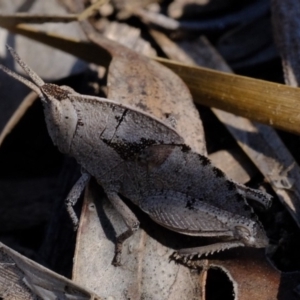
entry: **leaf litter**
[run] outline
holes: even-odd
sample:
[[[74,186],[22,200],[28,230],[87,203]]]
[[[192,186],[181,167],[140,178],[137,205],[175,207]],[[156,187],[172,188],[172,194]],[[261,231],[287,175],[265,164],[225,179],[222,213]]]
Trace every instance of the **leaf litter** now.
[[[264,278],[269,278],[270,282],[272,281],[272,276],[273,276],[273,281],[278,283],[274,286],[273,292],[278,289],[278,293],[273,294],[273,297],[277,297],[279,299],[284,299],[283,296],[291,295],[289,296],[292,297],[297,293],[297,285],[296,283],[297,273],[292,274],[275,272],[270,270],[270,265],[267,265],[264,269],[267,270],[262,272],[273,272],[276,275],[268,275]],[[217,265],[222,267],[231,269],[231,274],[239,274],[230,276],[240,279],[241,270],[235,272],[234,270],[242,263],[237,259],[227,260],[224,262],[223,258],[220,263],[213,260],[209,264],[213,266]],[[258,271],[260,266],[266,264],[262,262],[264,259],[264,255],[260,255],[263,257],[256,260],[256,258],[249,264],[256,264],[258,267],[249,268],[249,275],[243,275],[243,278],[248,278],[256,272],[261,272],[263,271]],[[239,282],[237,287],[240,288],[240,293],[237,293],[236,296],[243,297],[238,299],[246,299],[251,295],[250,290],[244,289],[243,286],[247,283]],[[280,174],[284,174],[289,173],[291,169],[276,168]],[[248,257],[255,257],[255,255],[247,253],[246,258],[242,255],[241,256],[242,261]],[[270,291],[269,292],[265,291],[266,297],[272,295]],[[293,185],[293,180],[289,180],[287,184]],[[256,287],[258,286],[259,282],[258,282],[253,285]],[[294,291],[292,295],[285,293],[290,293],[290,291]],[[294,286],[292,286],[292,282],[295,282]],[[231,267],[227,264],[232,264],[232,267]],[[281,283],[279,280],[281,275]],[[282,190],[282,187],[278,188]],[[264,299],[262,293],[262,299]],[[256,288],[253,288],[252,291]],[[276,280],[274,279],[276,276]],[[286,283],[289,282],[289,284]]]

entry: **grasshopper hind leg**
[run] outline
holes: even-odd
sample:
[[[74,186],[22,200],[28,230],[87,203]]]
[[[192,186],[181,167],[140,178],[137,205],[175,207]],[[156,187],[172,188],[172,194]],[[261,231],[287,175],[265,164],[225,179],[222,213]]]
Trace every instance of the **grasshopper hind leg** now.
[[[226,241],[208,245],[199,247],[195,247],[191,248],[181,249],[176,252],[173,253],[171,258],[172,258],[177,261],[181,261],[185,263],[194,258],[202,258],[203,256],[207,256],[216,253],[233,248],[246,246],[241,242],[237,241],[232,240],[234,241]]]

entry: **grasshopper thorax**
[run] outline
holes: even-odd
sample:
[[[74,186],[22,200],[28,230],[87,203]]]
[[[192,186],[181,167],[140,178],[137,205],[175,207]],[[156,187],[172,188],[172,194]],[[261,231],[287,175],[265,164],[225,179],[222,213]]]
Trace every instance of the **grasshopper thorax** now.
[[[48,131],[51,138],[54,144],[58,147],[61,152],[66,153],[70,153],[70,148],[78,120],[76,111],[71,101],[70,96],[72,93],[72,89],[62,86],[61,87],[53,84],[43,84],[40,88],[42,94],[45,117],[46,122]]]

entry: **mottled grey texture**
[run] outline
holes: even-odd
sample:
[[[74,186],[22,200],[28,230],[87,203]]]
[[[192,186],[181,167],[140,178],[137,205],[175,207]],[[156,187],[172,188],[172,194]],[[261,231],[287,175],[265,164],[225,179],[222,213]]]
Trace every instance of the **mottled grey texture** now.
[[[126,232],[118,236],[116,254],[120,253],[122,242],[136,230],[139,224],[135,217],[117,194],[125,196],[147,213],[157,223],[174,231],[193,236],[212,236],[226,239],[226,241],[211,247],[206,246],[204,254],[238,246],[263,247],[267,245],[268,241],[263,229],[252,209],[248,204],[245,195],[262,203],[267,207],[270,203],[270,197],[258,191],[254,191],[230,181],[221,170],[213,166],[208,158],[192,151],[189,146],[185,145],[180,135],[172,128],[148,114],[135,108],[108,99],[79,95],[68,87],[45,84],[20,59],[14,51],[10,49],[12,54],[36,84],[43,101],[47,126],[53,142],[61,151],[74,157],[87,173],[95,177],[104,189],[112,203],[122,216],[128,228]],[[192,255],[198,254],[192,250],[182,253]]]

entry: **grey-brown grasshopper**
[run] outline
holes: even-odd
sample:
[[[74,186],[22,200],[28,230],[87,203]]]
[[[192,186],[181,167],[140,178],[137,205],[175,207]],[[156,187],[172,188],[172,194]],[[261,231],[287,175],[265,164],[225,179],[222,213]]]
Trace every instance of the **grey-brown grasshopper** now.
[[[42,100],[48,132],[53,142],[61,152],[72,155],[82,167],[83,173],[68,195],[66,203],[74,225],[77,226],[78,220],[73,207],[91,176],[95,177],[98,183],[102,186],[111,202],[123,218],[128,228],[126,232],[117,237],[116,254],[113,263],[119,265],[122,242],[138,229],[140,222],[118,195],[125,196],[147,213],[156,222],[169,229],[186,235],[216,237],[221,239],[219,243],[197,248],[179,250],[179,255],[192,257],[241,246],[256,247],[264,247],[269,243],[262,226],[245,198],[247,197],[260,202],[267,208],[271,203],[271,196],[236,183],[226,177],[222,171],[212,165],[208,158],[192,151],[188,146],[184,145],[182,137],[172,128],[144,112],[108,99],[81,95],[69,87],[47,84],[25,64],[9,46],[8,48],[14,58],[30,77],[33,83],[1,65],[0,68],[9,75],[22,82],[37,93]]]

